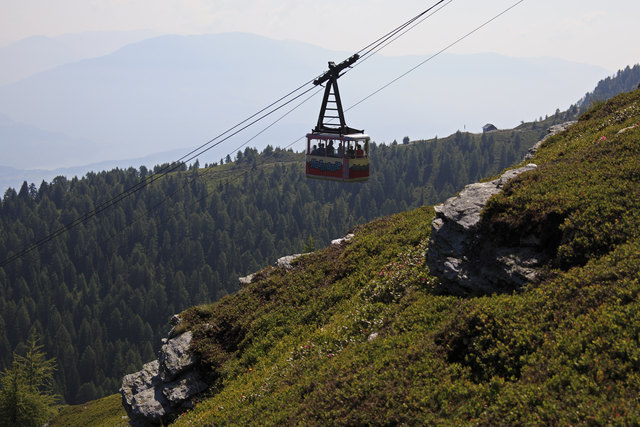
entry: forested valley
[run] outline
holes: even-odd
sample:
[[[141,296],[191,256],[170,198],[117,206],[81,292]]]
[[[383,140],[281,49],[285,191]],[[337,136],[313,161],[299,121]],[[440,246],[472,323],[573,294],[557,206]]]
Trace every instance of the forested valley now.
[[[0,370],[9,368],[13,351],[24,352],[30,333],[37,332],[48,357],[56,357],[55,388],[67,403],[79,403],[118,391],[123,375],[138,370],[143,363],[154,359],[171,316],[195,304],[210,303],[238,289],[238,277],[251,273],[282,256],[325,246],[359,224],[381,216],[442,202],[467,184],[492,175],[521,160],[526,151],[545,134],[547,127],[573,117],[569,111],[509,130],[479,135],[459,132],[446,138],[371,146],[371,180],[360,185],[308,180],[304,176],[304,155],[268,146],[262,153],[250,147],[235,153],[235,159],[201,167],[196,163],[159,179],[123,201],[0,269]],[[141,167],[88,174],[81,178],[58,177],[50,183],[30,184],[25,182],[19,190],[7,189],[0,203],[0,262],[12,255],[162,169]]]

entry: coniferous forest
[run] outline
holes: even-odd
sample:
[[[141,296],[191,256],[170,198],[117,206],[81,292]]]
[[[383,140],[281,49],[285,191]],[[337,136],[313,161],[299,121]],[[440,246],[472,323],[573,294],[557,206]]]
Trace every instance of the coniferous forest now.
[[[249,274],[285,255],[322,247],[349,231],[354,226],[378,217],[444,201],[469,183],[494,174],[521,160],[528,149],[543,136],[549,125],[565,121],[569,115],[559,113],[545,121],[520,125],[517,129],[478,135],[459,132],[447,138],[388,145],[371,145],[372,179],[360,185],[308,180],[304,177],[304,155],[268,146],[262,153],[250,148],[235,153],[235,160],[201,167],[196,163],[159,179],[109,209],[0,269],[0,370],[10,367],[12,352],[24,353],[30,335],[37,332],[47,356],[56,358],[55,390],[68,403],[84,402],[118,390],[123,375],[139,369],[144,362],[154,359],[171,316],[195,304],[210,303],[238,289],[238,277]],[[19,190],[7,189],[0,203],[0,261],[5,259],[161,170],[161,165],[150,171],[144,167],[87,174],[81,178],[58,178],[38,186],[25,182]]]
[[[602,102],[618,94],[631,91],[638,88],[640,80],[640,64],[637,64],[632,67],[628,66],[624,69],[619,71],[613,76],[601,80],[593,91],[586,94],[580,102],[580,112],[585,112],[595,102]]]

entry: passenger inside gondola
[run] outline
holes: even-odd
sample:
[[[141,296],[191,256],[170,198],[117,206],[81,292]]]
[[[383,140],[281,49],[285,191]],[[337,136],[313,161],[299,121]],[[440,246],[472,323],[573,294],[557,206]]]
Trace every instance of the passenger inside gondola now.
[[[352,145],[351,146],[351,142],[349,142],[348,145],[347,153],[347,157],[352,158],[356,157],[355,156],[355,151]]]
[[[327,147],[326,151],[326,155],[330,157],[334,157],[335,151],[333,146],[333,142],[334,141],[330,140]]]

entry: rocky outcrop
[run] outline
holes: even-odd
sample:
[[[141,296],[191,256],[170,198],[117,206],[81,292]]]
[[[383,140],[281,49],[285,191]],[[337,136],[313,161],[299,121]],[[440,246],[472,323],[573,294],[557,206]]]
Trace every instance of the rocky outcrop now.
[[[482,209],[491,196],[498,193],[508,181],[521,174],[538,168],[535,164],[529,164],[523,167],[507,171],[499,178],[493,181],[468,185],[458,195],[435,207],[436,216],[432,222],[431,235],[427,255],[427,262],[432,274],[440,278],[444,292],[460,295],[473,295],[509,292],[536,279],[539,269],[547,259],[540,245],[540,237],[533,235],[521,239],[512,246],[495,246],[495,240],[481,234],[480,225]],[[549,137],[567,129],[574,121],[551,127],[546,137],[533,147],[525,158],[531,158],[539,146]]]
[[[278,259],[275,264],[276,267],[286,269],[284,270],[289,270],[291,269],[293,265],[292,264],[295,260],[305,254],[293,254],[295,255],[284,256]]]
[[[131,424],[135,426],[148,426],[164,424],[170,421],[178,414],[186,409],[193,407],[193,397],[205,390],[209,387],[196,367],[197,358],[189,349],[192,337],[191,331],[176,333],[176,325],[174,325],[169,339],[165,339],[157,360],[144,364],[142,371],[124,376],[121,391],[123,405],[131,420]]]
[[[355,236],[353,233],[350,233],[339,239],[335,239],[331,241],[331,245],[342,245],[343,243],[347,243],[351,241]]]
[[[500,191],[506,182],[520,174],[535,169],[536,165],[530,164],[524,167],[507,171],[499,178],[489,182],[472,184],[465,187],[458,195],[435,207],[436,216],[432,222],[432,230],[427,255],[427,260],[431,273],[439,277],[447,292],[460,295],[465,294],[485,294],[512,290],[535,278],[536,267],[540,266],[543,259],[541,252],[536,250],[534,238],[531,245],[511,248],[493,247],[491,241],[480,234],[479,229],[482,209],[489,198]]]
[[[306,254],[296,254],[292,255],[284,256],[276,260],[275,267],[284,269],[289,270],[293,268],[293,262],[297,259]],[[248,285],[248,284],[252,283],[257,276],[257,273],[254,273],[243,277],[239,277],[238,281],[240,286]],[[350,233],[341,238],[337,239],[331,241],[331,245],[341,245],[347,243],[353,239],[354,234]]]
[[[527,154],[525,155],[524,160],[528,160],[532,159],[538,149],[548,138],[566,130],[578,121],[570,121],[552,126],[547,130],[547,135],[541,140],[536,143],[533,147],[529,149]]]
[[[170,323],[172,327],[168,334],[168,338],[163,340],[163,344],[157,359],[144,365],[141,371],[124,376],[120,391],[124,407],[128,414],[133,426],[143,426],[164,425],[171,421],[180,413],[193,407],[195,397],[209,387],[203,375],[197,368],[197,358],[190,350],[190,346],[193,335],[191,331],[186,331],[178,315],[174,315]],[[279,258],[275,263],[275,267],[289,270],[293,268],[293,262],[305,254],[296,254]],[[241,285],[248,285],[261,276],[259,272],[238,279]],[[354,234],[348,234],[342,238],[331,241],[332,245],[344,245],[353,239]]]

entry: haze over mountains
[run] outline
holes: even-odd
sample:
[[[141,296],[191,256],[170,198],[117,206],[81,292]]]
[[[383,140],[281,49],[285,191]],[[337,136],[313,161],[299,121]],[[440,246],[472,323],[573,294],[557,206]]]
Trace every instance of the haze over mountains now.
[[[161,36],[130,43],[114,52],[106,53],[119,43],[128,43],[123,37],[111,44],[99,43],[93,33],[96,56],[85,49],[58,54],[58,62],[50,59],[39,65],[43,71],[31,75],[39,66],[23,67],[21,80],[18,73],[2,73],[0,91],[0,143],[2,148],[0,185],[18,187],[24,179],[38,183],[44,176],[41,172],[26,174],[22,170],[81,167],[73,170],[78,174],[97,169],[84,166],[98,163],[106,168],[117,166],[140,166],[142,158],[155,153],[170,152],[165,156],[156,156],[154,161],[171,161],[217,135],[325,70],[327,61],[343,61],[353,52],[335,52],[295,41],[279,41],[242,33],[194,36]],[[550,114],[575,102],[600,79],[611,72],[599,67],[546,58],[510,58],[494,54],[459,55],[442,54],[348,112],[347,119],[350,125],[364,129],[377,142],[390,142],[408,135],[414,138],[445,136],[459,129],[477,132],[489,121],[500,128],[514,127],[522,120],[532,120],[545,110]],[[360,63],[340,80],[341,93],[346,109],[424,60],[429,56],[386,57],[379,55]],[[287,146],[310,130],[315,123],[321,99],[318,95],[251,142],[251,146]],[[22,45],[32,58],[56,52],[50,39],[32,38],[0,49],[0,60],[19,66],[18,53]],[[282,110],[271,119],[208,152],[200,163],[217,161],[231,153],[287,110]],[[302,142],[292,148],[302,150]],[[3,172],[11,168],[9,177]]]
[[[62,35],[57,37],[35,36],[26,38],[6,46],[0,47],[0,63],[8,65],[0,68],[0,86],[18,81],[47,69],[88,58],[101,56],[111,53],[125,45],[155,36],[155,32],[140,30],[142,31],[100,32],[87,32]]]

